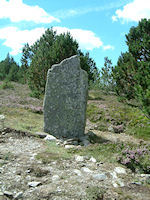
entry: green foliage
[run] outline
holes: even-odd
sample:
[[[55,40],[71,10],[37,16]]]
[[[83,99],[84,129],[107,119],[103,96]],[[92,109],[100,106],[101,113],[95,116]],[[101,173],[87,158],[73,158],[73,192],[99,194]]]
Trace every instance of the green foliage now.
[[[109,57],[105,57],[104,59],[105,63],[104,61],[104,67],[101,69],[100,74],[100,78],[101,88],[107,92],[115,90],[114,89],[114,81],[112,73],[113,69],[112,63],[110,59],[107,58]]]
[[[129,48],[129,51],[133,56],[136,60],[136,61],[140,61],[149,62],[150,60],[150,18],[149,20],[145,19],[142,19],[139,23],[137,27],[132,27],[129,32],[126,36],[127,41],[126,42]]]
[[[135,96],[134,93],[134,85],[136,84],[135,79],[136,69],[138,68],[136,62],[134,58],[131,54],[132,53],[125,52],[127,53],[122,53],[118,60],[117,65],[114,69],[113,72],[113,76],[115,80],[116,84],[115,90],[119,96],[123,96],[127,98],[127,99],[131,99]]]
[[[70,34],[71,33],[57,35],[55,31],[54,32],[52,28],[46,30],[42,37],[31,46],[30,47],[27,43],[23,49],[23,53],[21,61],[22,61],[22,66],[21,68],[25,77],[24,78],[25,82],[27,78],[27,81],[29,86],[32,92],[32,95],[36,94],[36,97],[39,95],[44,93],[45,89],[47,75],[48,69],[50,69],[53,64],[55,64],[59,63],[66,58],[70,57],[74,55],[79,55],[81,59],[81,68],[85,69],[88,73],[90,81],[91,80],[93,80],[93,71],[97,69],[96,66],[95,62],[89,57],[89,53],[83,54],[78,48],[78,43],[74,40]]]
[[[150,50],[149,52],[150,46],[150,36],[149,32],[150,28],[150,20],[142,19],[139,23],[137,27],[132,27],[129,32],[129,34],[125,36],[127,40],[126,42],[129,48],[129,52],[124,53],[119,57],[117,65],[114,69],[113,72],[113,76],[115,80],[116,84],[115,88],[118,95],[126,98],[129,99],[135,98],[138,102],[139,104],[139,108],[142,109],[145,114],[149,119],[150,117]]]
[[[105,57],[104,60],[104,67],[100,70],[94,69],[92,75],[93,73],[93,81],[90,81],[89,84],[89,88],[92,90],[103,90],[107,95],[110,91],[114,91],[115,81],[114,83],[113,72],[113,68],[111,60],[107,57]]]
[[[0,80],[2,80],[6,79],[10,81],[18,81],[19,79],[18,73],[19,71],[19,67],[15,61],[14,61],[13,57],[10,57],[8,53],[7,56],[5,59],[6,60],[1,61],[0,64]]]
[[[90,58],[88,51],[85,55],[80,51],[79,50],[80,58],[81,68],[86,71],[87,71],[88,75],[88,80],[92,82],[92,83],[97,80],[98,76],[99,78],[98,70],[96,66],[96,64],[92,58]]]
[[[0,85],[1,90],[2,89],[14,89],[14,87],[10,81],[6,80]]]

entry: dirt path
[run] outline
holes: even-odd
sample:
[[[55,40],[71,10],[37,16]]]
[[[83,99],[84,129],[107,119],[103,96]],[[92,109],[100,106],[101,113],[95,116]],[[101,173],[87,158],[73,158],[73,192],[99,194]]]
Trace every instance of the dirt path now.
[[[96,131],[95,124],[91,122],[88,119],[87,121],[86,132],[91,131],[95,134],[103,138],[112,142],[119,143],[129,143],[138,144],[143,143],[150,144],[150,141],[145,141],[141,139],[135,138],[135,137],[131,135],[127,135],[126,133],[119,133],[121,134],[114,133],[107,131],[103,132],[105,131],[101,131],[97,130]]]

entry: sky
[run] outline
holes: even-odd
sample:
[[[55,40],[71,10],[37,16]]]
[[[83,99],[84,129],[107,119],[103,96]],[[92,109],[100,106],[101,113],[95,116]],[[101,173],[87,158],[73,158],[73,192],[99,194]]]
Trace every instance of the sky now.
[[[104,57],[107,57],[112,60],[113,65],[116,65],[119,56],[128,49],[126,42],[125,34],[128,34],[131,27],[133,26],[137,26],[139,21],[143,18],[150,19],[150,0],[0,0],[0,61],[5,59],[8,53],[13,56],[16,62],[20,64],[21,52],[24,44],[28,43],[31,45],[44,34],[45,30],[52,27],[58,34],[69,31],[74,39],[76,39],[79,44],[79,48],[84,52],[88,51],[99,69],[104,66]]]

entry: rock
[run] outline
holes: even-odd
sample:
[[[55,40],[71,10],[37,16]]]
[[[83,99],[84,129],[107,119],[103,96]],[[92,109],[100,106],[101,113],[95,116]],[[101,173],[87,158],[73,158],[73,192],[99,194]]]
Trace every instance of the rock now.
[[[85,167],[83,167],[81,168],[83,172],[88,173],[92,173],[94,172],[89,169],[90,168]]]
[[[33,181],[35,182],[29,182],[28,185],[30,187],[36,187],[42,184],[43,183],[39,182]]]
[[[73,172],[79,176],[82,176],[82,174],[80,170],[76,169],[74,169]]]
[[[116,173],[121,174],[126,174],[126,170],[124,168],[120,167],[116,167],[114,170]]]
[[[62,143],[65,145],[78,145],[78,143],[77,139],[69,139],[65,141]]]
[[[41,138],[45,138],[48,134],[44,132],[36,132],[35,135]]]
[[[112,180],[112,183],[115,188],[120,187],[124,187],[125,186],[123,182],[118,178],[119,179]]]
[[[75,158],[76,161],[79,162],[83,162],[84,161],[84,157],[82,156],[76,155]]]
[[[61,178],[57,175],[53,175],[55,176],[52,176],[52,181],[56,181],[60,179]]]
[[[108,128],[109,133],[110,132],[114,132],[113,126],[111,124]]]
[[[90,144],[89,140],[86,139],[82,141],[83,146],[85,146],[85,147],[89,145],[90,145]]]
[[[131,183],[139,186],[143,184],[140,182],[133,182]]]
[[[79,138],[84,135],[86,116],[87,94],[88,88],[88,77],[87,72],[81,69],[80,65],[80,61],[78,56],[72,56],[72,57],[64,60],[59,64],[54,65],[48,70],[46,87],[45,91],[44,106],[44,131],[53,135],[59,138]]]
[[[89,161],[95,163],[96,163],[96,159],[93,157],[91,157]]]
[[[117,173],[114,171],[111,173],[110,174],[112,175],[112,179],[113,177],[112,183],[115,188],[120,187],[124,187],[125,186],[123,182],[117,177]],[[117,169],[119,173],[121,170],[120,171]],[[119,168],[120,168],[120,167],[119,166]],[[123,170],[122,171],[123,173]]]
[[[19,199],[23,197],[23,192],[18,192],[14,197],[14,199]]]
[[[86,146],[88,146],[90,144],[89,137],[88,135],[84,135],[84,136],[79,138],[79,140],[81,144],[81,145]]]
[[[117,179],[118,177],[117,178],[117,174],[115,171],[110,173],[111,174],[113,179]]]
[[[101,174],[95,174],[93,175],[93,179],[95,179],[101,181],[108,179],[107,178],[107,176],[103,173]]]
[[[44,139],[44,140],[49,141],[56,141],[57,140],[56,137],[55,137],[51,135],[47,135]]]
[[[9,198],[13,198],[13,193],[8,191],[4,191],[4,195],[8,197]]]
[[[65,149],[71,149],[76,147],[73,145],[65,145]]]

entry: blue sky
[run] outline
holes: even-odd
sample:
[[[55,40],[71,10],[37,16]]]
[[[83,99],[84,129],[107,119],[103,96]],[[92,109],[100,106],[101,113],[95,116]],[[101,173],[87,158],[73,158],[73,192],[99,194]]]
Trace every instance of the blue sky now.
[[[89,51],[90,55],[95,61],[99,69],[104,65],[104,57],[108,56],[112,61],[114,66],[115,65],[120,54],[126,51],[127,47],[125,41],[125,34],[127,34],[132,26],[136,26],[142,18],[150,19],[150,0],[38,0],[34,1],[28,0],[0,0],[0,60],[4,60],[8,52],[11,54],[18,63],[20,62],[22,46],[26,43],[33,44],[44,32],[46,28],[50,28],[52,27],[56,30],[58,34],[60,33],[69,31],[73,37],[78,41],[81,50],[85,52]]]

